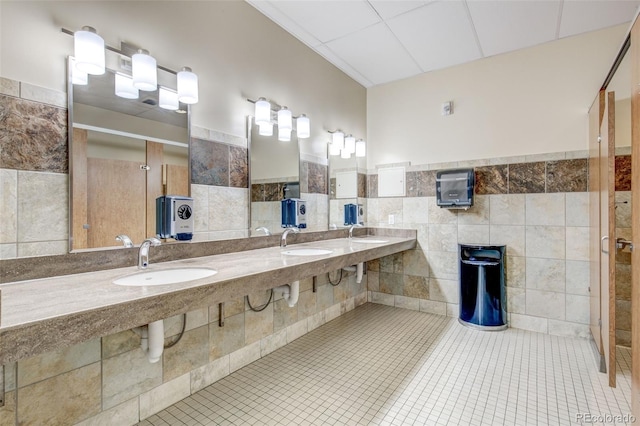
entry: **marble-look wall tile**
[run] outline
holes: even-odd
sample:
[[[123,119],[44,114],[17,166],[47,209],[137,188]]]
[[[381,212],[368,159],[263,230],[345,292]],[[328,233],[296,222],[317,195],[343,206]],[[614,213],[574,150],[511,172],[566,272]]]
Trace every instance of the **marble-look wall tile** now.
[[[303,192],[315,193],[320,194],[327,194],[327,166],[311,162],[307,162],[308,168],[308,175],[307,179],[308,185],[308,190]]]
[[[18,362],[18,383],[23,387],[75,369],[100,361],[101,357],[100,348],[100,339],[94,339],[60,350],[46,353],[38,356],[25,359]]]
[[[443,251],[456,252],[458,247],[457,243],[458,241],[458,226],[455,224],[429,224],[429,251]]]
[[[402,274],[393,273],[385,272],[379,272],[379,291],[383,293],[397,295],[403,295],[404,291],[403,290],[404,283]]]
[[[546,165],[546,191],[550,193],[559,192],[584,192],[588,190],[588,163],[587,159],[574,159],[570,160],[548,161]]]
[[[589,192],[574,192],[565,194],[565,205],[566,209],[565,214],[566,222],[566,226],[589,226]]]
[[[506,285],[513,288],[524,288],[526,285],[526,258],[521,256],[512,256],[507,253],[506,260]]]
[[[489,195],[490,211],[490,223],[493,225],[525,225],[525,195]]]
[[[2,148],[0,152],[0,168],[22,170],[62,173],[68,173],[67,120],[67,110],[40,103],[12,97],[0,94],[0,144]]]
[[[209,360],[212,361],[223,356],[231,353],[243,347],[245,341],[244,334],[245,330],[244,321],[244,314],[239,314],[225,319],[224,327],[220,327],[214,323],[210,323],[209,330],[209,342],[210,346],[209,353]]]
[[[545,162],[535,162],[533,163],[518,163],[509,165],[509,194],[543,193],[545,192]]]
[[[371,292],[371,299],[372,303],[375,303],[390,306],[395,306],[395,299],[394,295],[377,292]]]
[[[474,205],[467,210],[458,210],[458,224],[465,225],[486,225],[490,223],[490,197],[481,195],[474,196]]]
[[[428,277],[429,275],[429,267],[428,258],[426,252],[420,249],[416,249],[414,250],[408,250],[402,253],[402,268],[404,274],[409,275],[414,275]]]
[[[264,183],[264,200],[269,202],[274,201],[281,201],[283,198],[283,183],[277,182],[270,183]]]
[[[16,170],[0,169],[0,216],[2,219],[0,222],[0,243],[13,243],[17,242],[17,236],[18,218],[17,211],[18,173]]]
[[[527,315],[512,313],[509,316],[509,323],[510,327],[532,331],[547,334],[549,329],[548,324],[548,318],[543,318]]]
[[[626,155],[622,156],[615,156],[615,191],[631,191],[631,178],[632,174],[631,159],[631,155]]]
[[[310,163],[306,161],[302,161],[300,165],[300,173],[298,181],[299,181],[300,185],[300,192],[309,192],[309,167]]]
[[[459,304],[459,288],[460,288],[458,280],[452,280],[437,278],[429,278],[429,291],[430,299],[432,300],[456,304]]]
[[[566,240],[565,255],[567,260],[576,260],[589,261],[589,243],[590,229],[587,227],[566,227]]]
[[[426,276],[404,275],[403,284],[403,296],[419,299],[430,299],[429,286],[429,280]]]
[[[525,238],[526,230],[525,226],[501,225],[490,225],[490,244],[497,245],[506,245],[507,249],[506,253],[509,256],[526,256]]]
[[[218,143],[211,141],[192,138],[190,147],[191,169],[191,184],[197,184],[219,186],[229,186],[229,145]]]
[[[526,255],[530,257],[534,257],[558,259],[565,259],[565,250],[566,236],[564,227],[550,226],[526,226]]]
[[[259,359],[261,355],[261,341],[257,341],[249,345],[245,346],[238,350],[231,353],[229,358],[230,372],[233,372]]]
[[[126,352],[134,350],[140,346],[140,336],[132,330],[126,330],[121,332],[102,337],[102,358],[105,359]]]
[[[191,393],[194,393],[225,377],[230,374],[229,360],[229,356],[227,355],[191,371]]]
[[[420,311],[423,312],[435,314],[440,315],[446,315],[446,302],[441,302],[430,300],[420,300]]]
[[[209,186],[209,217],[208,221],[209,227],[209,231],[243,230],[248,228],[248,199],[249,195],[247,189],[215,186]]]
[[[526,290],[522,288],[510,287],[506,288],[507,303],[506,305],[508,312],[518,314],[526,314]]]
[[[59,241],[68,239],[68,175],[63,174],[21,171],[18,174],[18,242],[26,242]]]
[[[584,324],[579,324],[571,322],[557,320],[553,319],[548,319],[548,333],[552,335],[556,335],[560,336],[576,338],[587,339],[591,338],[591,334],[589,326]]]
[[[0,94],[16,97],[20,97],[20,84],[18,81],[2,77],[0,77]]]
[[[429,198],[425,197],[402,198],[403,222],[405,225],[412,226],[416,224],[424,224],[428,223]],[[437,208],[436,206],[431,208]]]
[[[376,174],[369,174],[371,175],[367,175],[367,188],[368,198],[377,198],[378,196],[378,175]]]
[[[574,295],[566,298],[566,320],[570,322],[584,324],[589,324],[590,320],[590,300],[589,296],[583,296]]]
[[[509,166],[505,164],[506,165],[501,165],[481,167],[477,167],[475,170],[475,193],[479,195],[498,194],[507,194],[509,189],[508,184],[508,176]]]
[[[526,314],[549,319],[565,320],[566,304],[566,297],[564,293],[527,289],[526,300]]]
[[[165,382],[187,373],[209,363],[209,346],[208,339],[209,337],[208,326],[203,326],[198,328],[185,332],[178,344],[165,350],[162,357],[163,369],[163,381]]]
[[[67,107],[67,94],[63,92],[23,82],[20,82],[20,96],[23,100],[27,100],[54,106],[66,109]]]
[[[140,418],[144,419],[174,404],[190,395],[190,374],[184,374],[149,391],[141,394],[139,399],[140,409]]]
[[[565,226],[565,194],[527,194],[525,197],[525,221],[527,225]]]
[[[26,243],[17,243],[17,257],[23,257],[43,256],[52,255],[58,255],[67,254],[69,251],[69,247],[68,240],[66,239],[55,241],[34,242]]]
[[[410,171],[406,173],[406,197],[419,197],[436,196],[436,170],[427,170],[425,171]]]
[[[274,311],[272,306],[268,306],[267,308],[259,312],[249,310],[245,312],[245,337],[244,346],[260,340],[265,337],[273,333],[274,329]],[[252,303],[256,303],[252,306],[262,306],[262,304],[267,302],[259,302],[252,298]]]
[[[104,409],[113,407],[140,394],[156,387],[162,384],[162,362],[150,363],[140,348],[102,360],[102,404]]]
[[[394,306],[398,308],[411,310],[418,311],[420,310],[420,303],[419,299],[411,297],[399,296],[395,296],[394,301]]]
[[[590,281],[589,274],[590,274],[588,261],[582,261],[566,260],[566,285],[565,290],[568,295],[580,295],[589,296],[589,285]]]
[[[221,143],[225,144],[239,146],[237,147],[247,148],[248,144],[248,139],[245,137],[238,136],[226,133],[212,129],[208,129],[208,139]]]
[[[17,398],[18,420],[17,424],[24,425],[69,424],[74,424],[97,414],[101,411],[100,388],[100,363],[96,362],[87,366],[64,373],[19,389]]]
[[[140,417],[139,414],[139,402],[138,398],[133,398],[121,404],[101,412],[101,413],[88,419],[76,424],[75,426],[100,426],[123,425],[132,425],[138,423]]]
[[[481,244],[485,245],[490,243],[490,225],[458,225],[457,238],[458,244]]]
[[[359,198],[363,198],[367,197],[367,175],[363,173],[358,173],[357,176],[357,195]]]
[[[260,340],[260,344],[261,356],[263,357],[286,345],[287,341],[286,329],[282,329]],[[324,311],[321,316],[324,322]]]
[[[230,176],[229,181],[230,187],[243,188],[248,188],[248,150],[245,148],[234,146],[229,146],[229,163],[230,161],[229,172]]]
[[[530,289],[550,291],[561,293],[565,293],[565,281],[566,273],[564,260],[552,259],[545,259],[528,257],[526,260],[526,288]]]

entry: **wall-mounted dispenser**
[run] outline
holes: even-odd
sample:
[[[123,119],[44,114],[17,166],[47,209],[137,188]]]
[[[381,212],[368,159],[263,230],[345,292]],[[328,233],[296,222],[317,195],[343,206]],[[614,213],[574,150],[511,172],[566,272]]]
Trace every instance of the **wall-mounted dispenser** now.
[[[281,224],[282,228],[296,227],[299,228],[306,228],[306,201],[299,199],[290,198],[288,199],[281,200],[281,214],[282,222]]]
[[[441,170],[436,173],[436,187],[437,205],[443,208],[454,208],[467,209],[473,205],[473,200],[475,180],[474,169],[453,169],[451,170]]]
[[[156,233],[159,238],[173,238],[177,240],[191,240],[193,236],[194,225],[193,214],[193,199],[189,197],[171,195],[167,195],[156,198]]]
[[[293,199],[300,198],[300,182],[288,182],[283,184],[282,189],[282,195],[283,199]]]
[[[346,226],[356,224],[364,225],[364,211],[363,206],[364,205],[360,204],[349,203],[344,205],[344,225]]]

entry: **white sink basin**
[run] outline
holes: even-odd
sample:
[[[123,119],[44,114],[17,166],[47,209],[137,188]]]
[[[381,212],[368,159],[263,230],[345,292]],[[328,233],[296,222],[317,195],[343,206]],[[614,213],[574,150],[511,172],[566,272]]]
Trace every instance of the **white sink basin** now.
[[[311,248],[298,248],[296,249],[285,250],[280,253],[285,255],[298,256],[307,256],[326,255],[332,253],[332,250],[325,249]]]
[[[388,240],[384,240],[368,238],[352,238],[350,241],[358,243],[367,243],[371,244],[386,243],[388,242]]]
[[[171,269],[153,270],[136,273],[119,278],[113,281],[114,284],[125,286],[152,286],[173,284],[186,282],[208,277],[215,275],[217,271],[209,268],[194,267],[190,268],[181,268]]]

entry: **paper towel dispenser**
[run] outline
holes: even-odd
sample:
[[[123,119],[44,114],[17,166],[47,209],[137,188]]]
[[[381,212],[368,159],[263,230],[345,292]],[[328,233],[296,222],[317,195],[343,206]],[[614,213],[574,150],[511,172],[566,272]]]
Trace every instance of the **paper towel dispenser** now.
[[[467,169],[459,169],[441,170],[436,173],[436,189],[437,205],[443,208],[460,208],[467,209],[473,205],[475,178],[474,170],[471,168]]]

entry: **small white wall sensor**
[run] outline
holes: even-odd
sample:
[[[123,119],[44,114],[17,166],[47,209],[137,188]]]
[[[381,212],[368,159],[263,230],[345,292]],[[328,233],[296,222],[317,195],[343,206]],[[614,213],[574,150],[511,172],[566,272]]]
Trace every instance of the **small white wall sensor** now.
[[[441,106],[441,115],[445,116],[453,114],[453,102],[451,101],[450,101],[443,103]]]

